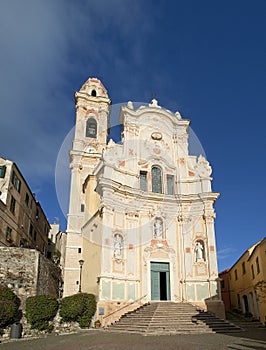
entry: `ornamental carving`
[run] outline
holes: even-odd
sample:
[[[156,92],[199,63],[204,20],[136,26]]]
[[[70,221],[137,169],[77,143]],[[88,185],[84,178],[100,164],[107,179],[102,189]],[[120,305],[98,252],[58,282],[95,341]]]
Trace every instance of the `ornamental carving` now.
[[[180,222],[189,223],[192,221],[192,217],[191,216],[187,216],[180,214],[177,216],[177,220]]]
[[[203,219],[204,219],[206,223],[213,223],[214,219],[215,219],[216,215],[215,213],[207,213],[203,215]]]
[[[144,266],[147,266],[147,261],[151,259],[151,257],[155,256],[156,254],[161,255],[159,254],[164,254],[169,258],[174,271],[176,270],[176,257],[175,250],[163,244],[156,244],[158,245],[146,247],[144,250],[143,260],[144,262]]]
[[[151,134],[151,138],[154,140],[162,140],[162,134],[159,132],[154,132]]]
[[[123,258],[122,254],[123,248],[123,236],[119,233],[115,233],[114,235],[113,242],[114,246],[114,250],[113,255],[115,260],[121,262]]]
[[[212,170],[211,166],[210,166],[208,161],[201,155],[198,158],[197,164],[195,166],[195,170],[197,174],[201,177],[209,177],[211,175],[212,171]]]
[[[153,238],[158,239],[163,238],[163,220],[161,218],[157,217],[154,222]]]

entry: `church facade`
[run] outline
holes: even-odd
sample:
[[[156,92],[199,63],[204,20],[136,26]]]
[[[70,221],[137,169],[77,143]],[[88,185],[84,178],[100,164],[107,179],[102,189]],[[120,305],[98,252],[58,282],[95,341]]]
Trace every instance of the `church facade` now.
[[[214,204],[220,193],[211,192],[211,168],[206,158],[189,155],[188,146],[188,132],[190,121],[182,118],[178,112],[174,113],[159,106],[154,98],[148,106],[142,106],[136,109],[131,101],[120,109],[120,123],[122,127],[121,143],[116,143],[108,139],[111,101],[101,81],[90,77],[75,95],[76,107],[76,126],[72,149],[70,153],[71,181],[70,199],[67,232],[66,257],[64,275],[64,297],[81,291],[95,294],[98,302],[98,312],[102,315],[113,313],[122,306],[139,301],[158,301],[191,302],[205,308],[208,302],[220,303],[220,298],[214,226],[215,215]]]

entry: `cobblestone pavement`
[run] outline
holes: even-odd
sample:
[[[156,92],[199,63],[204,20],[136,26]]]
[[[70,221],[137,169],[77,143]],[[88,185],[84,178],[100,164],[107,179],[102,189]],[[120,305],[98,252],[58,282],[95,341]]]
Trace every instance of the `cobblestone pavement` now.
[[[99,330],[93,330],[85,331],[75,334],[56,336],[51,335],[43,338],[28,340],[24,339],[9,341],[0,345],[0,350],[90,350],[94,349],[105,350],[123,350],[127,349],[134,350],[173,350],[185,349],[183,350],[198,349],[206,350],[213,349],[258,350],[266,350],[266,329],[261,329],[254,333],[244,332],[230,335],[220,334],[176,335],[168,336],[145,336],[134,334],[110,333]]]

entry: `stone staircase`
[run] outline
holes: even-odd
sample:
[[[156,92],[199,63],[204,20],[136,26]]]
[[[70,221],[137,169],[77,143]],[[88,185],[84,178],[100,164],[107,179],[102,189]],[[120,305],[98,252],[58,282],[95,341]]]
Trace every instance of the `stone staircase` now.
[[[122,316],[119,321],[107,327],[107,331],[111,332],[139,333],[145,335],[158,335],[181,334],[192,334],[220,332],[228,333],[229,332],[237,332],[241,331],[241,328],[227,322],[205,312],[200,311],[197,307],[187,303],[159,302],[152,302],[132,312],[130,312]]]

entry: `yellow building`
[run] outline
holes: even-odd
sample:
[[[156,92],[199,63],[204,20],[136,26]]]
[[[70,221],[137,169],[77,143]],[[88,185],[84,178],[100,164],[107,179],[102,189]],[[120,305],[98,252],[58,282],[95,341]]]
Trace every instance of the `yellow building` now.
[[[231,308],[232,310],[236,309],[241,310],[243,314],[252,314],[254,318],[261,320],[262,324],[266,322],[266,237],[248,249],[231,268],[229,274]]]

